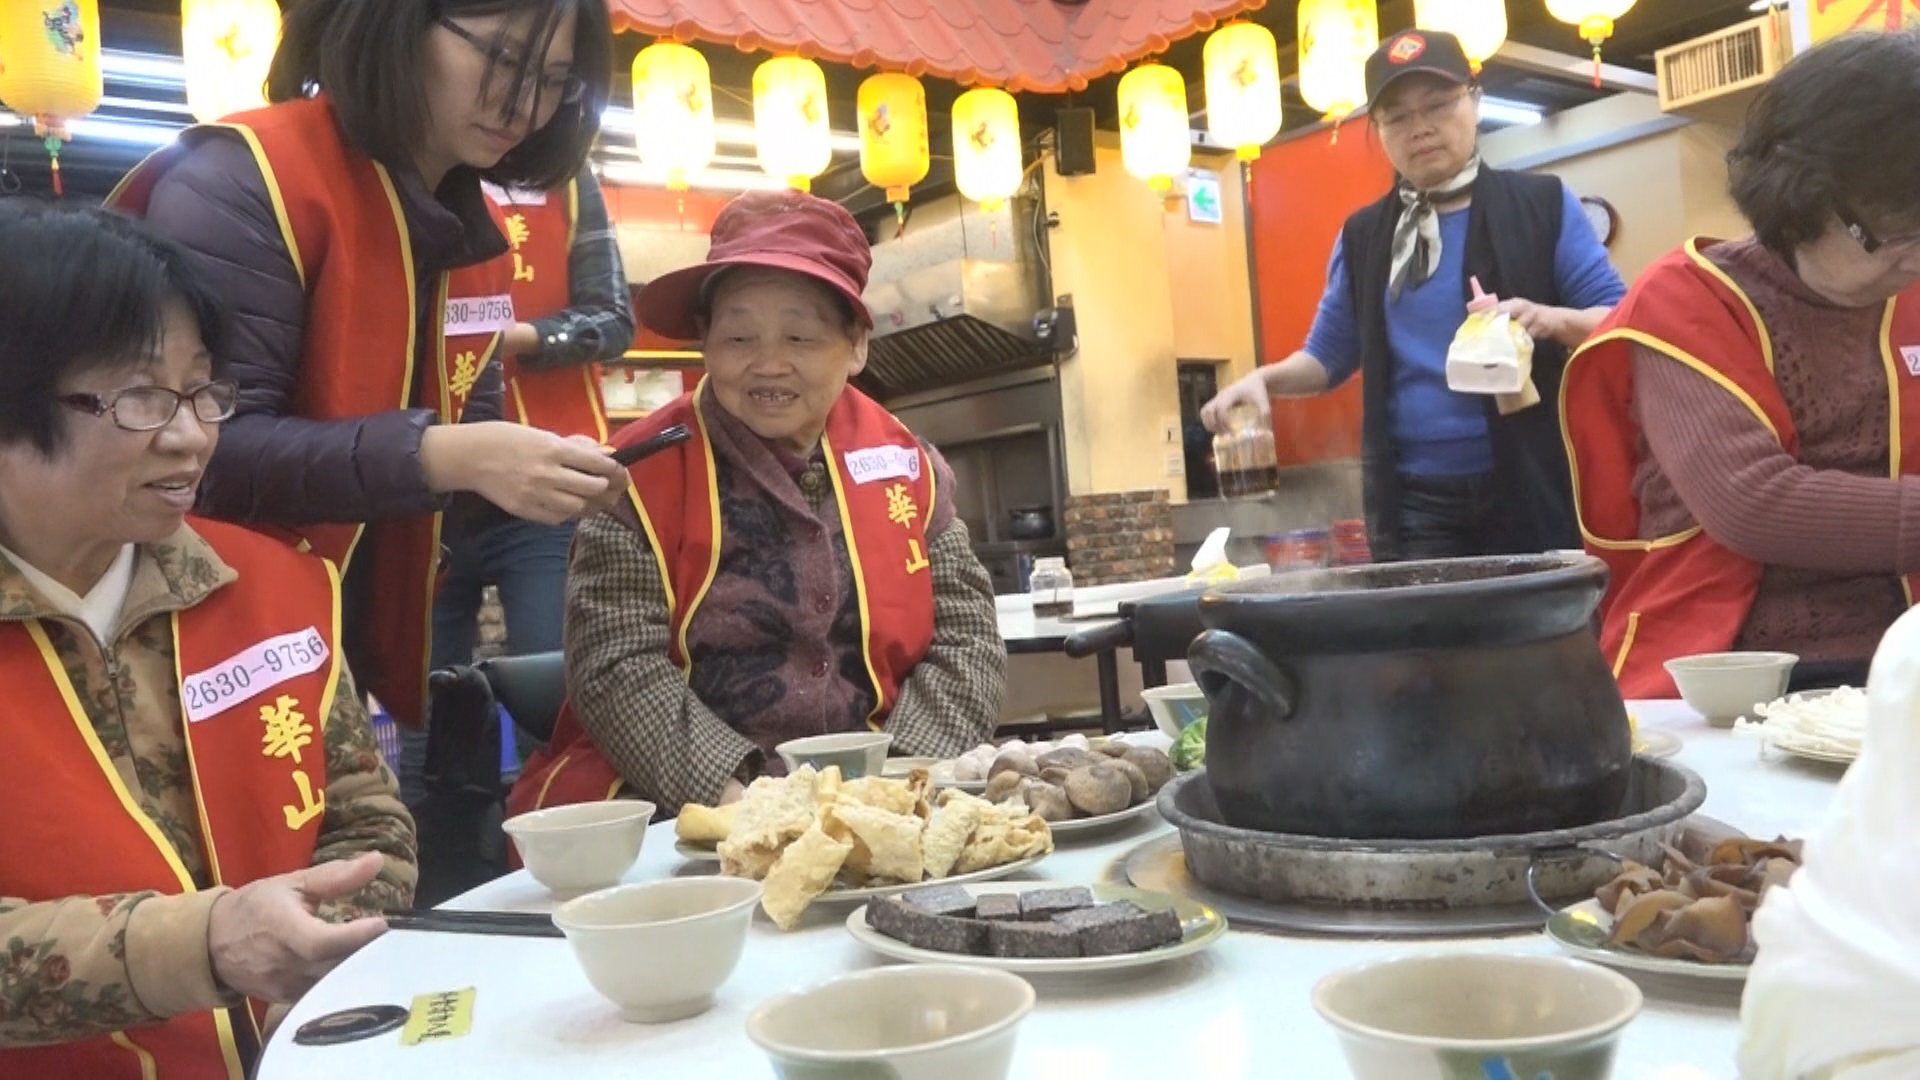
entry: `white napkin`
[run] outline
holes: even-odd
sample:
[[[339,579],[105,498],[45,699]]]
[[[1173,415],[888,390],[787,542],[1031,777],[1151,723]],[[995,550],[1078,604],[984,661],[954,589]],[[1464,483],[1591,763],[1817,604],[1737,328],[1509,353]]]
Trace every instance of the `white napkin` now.
[[[1210,533],[1192,559],[1190,571],[1186,578],[1189,584],[1216,584],[1238,580],[1238,571],[1228,559],[1226,548],[1231,532],[1230,527],[1220,526]]]
[[[1747,1080],[1812,1077],[1854,1080],[1909,1080],[1920,1075],[1920,727],[1920,608],[1895,622],[1877,649],[1868,683],[1869,715],[1863,752],[1840,783],[1826,820],[1806,844],[1803,865],[1789,885],[1771,890],[1753,921],[1758,954],[1743,997],[1740,1075]]]

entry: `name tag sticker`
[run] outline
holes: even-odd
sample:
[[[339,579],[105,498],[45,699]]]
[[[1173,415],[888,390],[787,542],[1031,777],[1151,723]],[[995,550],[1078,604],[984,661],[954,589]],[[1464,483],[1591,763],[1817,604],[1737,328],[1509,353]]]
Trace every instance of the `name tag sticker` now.
[[[1902,346],[1900,351],[1909,375],[1915,377],[1920,377],[1920,346]]]
[[[495,296],[458,298],[450,297],[446,304],[444,333],[450,337],[492,333],[509,329],[515,322],[513,302],[509,294],[500,294]]]
[[[232,706],[295,678],[318,670],[327,663],[331,652],[316,628],[310,628],[268,639],[206,669],[186,676],[182,681],[182,696],[188,721],[196,723],[217,715]]]
[[[469,987],[454,991],[417,995],[413,1000],[409,1017],[401,1034],[401,1044],[408,1047],[465,1036],[471,1029],[476,989]]]
[[[922,468],[922,455],[918,450],[901,447],[886,446],[845,452],[844,459],[848,473],[857,485],[889,479],[919,480]]]

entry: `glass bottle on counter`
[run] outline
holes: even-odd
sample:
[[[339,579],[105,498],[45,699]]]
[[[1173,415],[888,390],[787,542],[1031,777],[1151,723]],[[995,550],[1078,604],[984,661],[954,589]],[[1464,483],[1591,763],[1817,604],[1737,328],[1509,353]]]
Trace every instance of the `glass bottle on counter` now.
[[[1063,618],[1071,616],[1074,607],[1073,594],[1074,585],[1072,576],[1062,557],[1042,557],[1037,560],[1029,583],[1033,612],[1036,618]]]
[[[1215,435],[1213,441],[1214,462],[1222,498],[1236,498],[1272,494],[1278,487],[1277,455],[1271,422],[1262,416],[1256,407],[1242,404],[1234,407],[1228,413],[1226,430]]]

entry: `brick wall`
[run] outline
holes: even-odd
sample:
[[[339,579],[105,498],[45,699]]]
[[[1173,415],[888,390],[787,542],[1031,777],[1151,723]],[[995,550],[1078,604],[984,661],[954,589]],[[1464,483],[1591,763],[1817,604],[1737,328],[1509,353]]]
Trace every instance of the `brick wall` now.
[[[1076,586],[1108,584],[1172,576],[1175,567],[1173,519],[1168,491],[1161,489],[1069,497],[1065,513],[1069,567],[1073,574]]]

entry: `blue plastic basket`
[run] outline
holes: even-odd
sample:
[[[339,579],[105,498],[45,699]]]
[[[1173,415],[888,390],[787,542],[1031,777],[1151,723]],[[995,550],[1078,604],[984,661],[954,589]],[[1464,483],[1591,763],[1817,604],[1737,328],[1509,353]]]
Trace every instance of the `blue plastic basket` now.
[[[379,752],[386,763],[393,768],[398,768],[400,749],[397,725],[391,716],[383,711],[376,711],[370,717],[372,729]]]

